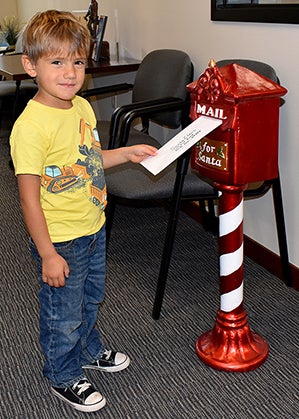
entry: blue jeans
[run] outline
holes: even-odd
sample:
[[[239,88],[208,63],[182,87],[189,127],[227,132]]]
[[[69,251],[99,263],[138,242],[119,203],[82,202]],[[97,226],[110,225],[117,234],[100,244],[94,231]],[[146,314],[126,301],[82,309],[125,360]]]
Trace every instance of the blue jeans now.
[[[100,339],[100,332],[94,327],[97,320],[99,302],[103,301],[105,290],[106,260],[106,245],[105,226],[98,233],[61,243],[54,243],[56,250],[68,263],[70,270],[70,274],[64,287],[56,288],[44,283],[41,276],[42,271],[41,260],[31,239],[30,241],[31,251],[37,263],[38,274],[41,287],[39,292],[40,310],[40,343],[45,356],[44,375],[49,379],[52,386],[59,387],[69,387],[85,376],[82,366],[99,359],[105,349]]]

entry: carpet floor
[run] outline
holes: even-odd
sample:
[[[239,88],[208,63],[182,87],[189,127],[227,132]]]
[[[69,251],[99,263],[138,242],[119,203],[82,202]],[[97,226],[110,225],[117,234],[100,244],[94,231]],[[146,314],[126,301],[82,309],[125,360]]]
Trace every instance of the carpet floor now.
[[[153,320],[151,314],[162,246],[167,219],[167,210],[159,208],[146,208],[118,207],[107,257],[107,285],[106,298],[100,309],[98,323],[107,346],[128,353],[132,361],[130,367],[122,372],[111,374],[88,372],[88,376],[107,398],[107,406],[98,412],[86,414],[75,411],[50,393],[48,384],[42,376],[43,361],[38,338],[38,285],[28,246],[28,238],[21,216],[15,177],[8,164],[9,156],[7,142],[0,139],[0,200],[1,212],[0,235],[0,352],[1,356],[0,371],[1,388],[0,417],[4,419],[61,419],[86,417],[108,419],[243,419],[277,418],[299,419],[299,292],[285,286],[283,282],[247,258],[244,262],[244,306],[248,315],[250,328],[265,338],[270,348],[268,359],[255,371],[236,373],[216,370],[201,362],[195,351],[195,344],[199,336],[213,327],[219,306],[218,257],[218,240],[183,212],[180,217],[160,321]]]

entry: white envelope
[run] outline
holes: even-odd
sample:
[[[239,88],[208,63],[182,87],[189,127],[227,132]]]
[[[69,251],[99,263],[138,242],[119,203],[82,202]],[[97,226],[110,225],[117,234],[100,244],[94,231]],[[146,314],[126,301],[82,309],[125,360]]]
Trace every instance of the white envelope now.
[[[222,120],[204,116],[200,116],[183,130],[181,131],[160,148],[155,156],[149,156],[140,163],[155,176],[159,173],[202,138],[222,124]]]

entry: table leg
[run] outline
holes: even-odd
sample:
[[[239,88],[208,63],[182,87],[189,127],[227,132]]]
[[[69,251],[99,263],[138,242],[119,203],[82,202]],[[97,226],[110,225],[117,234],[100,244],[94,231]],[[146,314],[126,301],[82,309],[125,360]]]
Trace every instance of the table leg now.
[[[16,87],[14,100],[13,109],[13,123],[16,120],[17,116],[18,107],[18,103],[19,99],[20,91],[21,80],[16,80]]]

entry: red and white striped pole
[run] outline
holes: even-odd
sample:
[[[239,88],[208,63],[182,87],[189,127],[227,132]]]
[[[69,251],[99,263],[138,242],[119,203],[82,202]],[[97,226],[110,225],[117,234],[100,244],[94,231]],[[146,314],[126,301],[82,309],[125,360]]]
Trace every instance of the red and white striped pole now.
[[[218,311],[214,328],[200,336],[196,343],[196,352],[200,359],[210,366],[221,370],[241,372],[255,369],[263,363],[267,357],[269,351],[267,342],[260,336],[250,330],[247,319],[247,314],[243,307],[243,192],[247,185],[229,186],[216,183],[215,187],[220,191],[219,206],[219,251],[220,285],[220,310]]]

